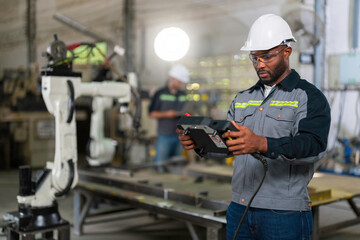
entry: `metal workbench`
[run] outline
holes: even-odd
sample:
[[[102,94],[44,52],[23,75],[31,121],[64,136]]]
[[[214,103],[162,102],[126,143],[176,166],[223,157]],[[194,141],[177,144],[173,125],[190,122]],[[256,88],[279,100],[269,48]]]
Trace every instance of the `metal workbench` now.
[[[201,226],[206,228],[206,235],[208,240],[217,239],[225,239],[225,233],[226,221],[225,216],[227,207],[231,200],[231,183],[232,167],[222,165],[206,166],[202,164],[194,164],[184,167],[170,168],[171,173],[164,173],[160,174],[150,169],[133,172],[122,171],[106,172],[87,170],[79,170],[79,183],[75,190],[74,209],[74,228],[76,234],[83,235],[83,226],[93,200],[96,196],[126,204],[132,207],[146,210],[150,212],[164,215],[185,222],[193,239],[198,239],[192,224]],[[360,196],[360,179],[358,178],[316,173],[309,186],[309,192],[313,205],[314,230],[312,239],[317,240],[322,236],[327,235],[339,229],[360,223],[360,208],[354,203],[353,198]],[[333,203],[339,201],[347,201],[354,212],[356,217],[350,220],[319,228],[319,210],[320,206]]]

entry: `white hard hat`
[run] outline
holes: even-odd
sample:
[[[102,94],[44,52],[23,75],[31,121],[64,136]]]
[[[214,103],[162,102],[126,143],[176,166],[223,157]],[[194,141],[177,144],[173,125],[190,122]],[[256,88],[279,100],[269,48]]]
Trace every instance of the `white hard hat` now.
[[[187,68],[184,65],[180,64],[175,64],[170,70],[168,74],[169,74],[169,76],[174,78],[184,83],[188,83],[189,81],[189,72]]]
[[[247,40],[244,45],[240,50],[247,51],[253,51],[268,50],[279,45],[283,44],[287,44],[292,41],[296,43],[296,40],[292,34],[291,30],[288,24],[284,19],[279,16],[272,14],[266,14],[258,18],[253,24],[250,29]]]

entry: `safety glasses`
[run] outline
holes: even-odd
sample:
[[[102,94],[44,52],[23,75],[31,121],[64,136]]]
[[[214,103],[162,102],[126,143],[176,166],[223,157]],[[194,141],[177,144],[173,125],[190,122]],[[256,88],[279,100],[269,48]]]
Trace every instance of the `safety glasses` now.
[[[250,60],[254,63],[253,64],[259,63],[257,62],[267,63],[269,62],[282,51],[288,47],[289,46],[285,46],[285,47],[277,51],[273,52],[271,52],[264,54],[258,56],[253,54],[249,54],[249,56]]]

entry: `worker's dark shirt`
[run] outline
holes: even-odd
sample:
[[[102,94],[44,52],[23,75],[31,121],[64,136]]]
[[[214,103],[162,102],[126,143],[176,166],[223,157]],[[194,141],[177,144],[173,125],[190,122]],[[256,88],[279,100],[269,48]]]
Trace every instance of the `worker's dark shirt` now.
[[[149,114],[153,111],[163,111],[172,110],[180,112],[182,111],[185,105],[186,101],[186,93],[180,90],[176,95],[172,94],[167,86],[166,87],[159,89],[154,95],[151,103],[149,109]],[[179,118],[163,118],[158,120],[157,132],[160,134],[176,135],[176,129]]]
[[[232,103],[228,113],[227,120],[234,120],[237,124],[246,126],[256,134],[267,138],[268,146],[268,151],[266,155],[268,163],[268,171],[264,183],[252,203],[252,207],[269,209],[302,211],[311,209],[311,202],[308,195],[307,186],[314,174],[314,163],[324,156],[327,145],[327,141],[330,125],[330,107],[323,93],[313,85],[300,77],[296,71],[292,70],[290,74],[273,88],[267,97],[264,96],[264,86],[259,82],[249,89],[238,93]],[[248,204],[250,199],[260,182],[264,171],[261,162],[255,159],[251,154],[237,156],[235,161],[234,172],[232,180],[232,198],[234,202],[244,205]]]

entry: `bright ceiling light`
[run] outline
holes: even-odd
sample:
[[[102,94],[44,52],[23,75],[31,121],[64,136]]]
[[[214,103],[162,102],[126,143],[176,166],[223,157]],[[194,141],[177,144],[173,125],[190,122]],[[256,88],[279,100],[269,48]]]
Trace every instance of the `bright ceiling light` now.
[[[190,43],[189,38],[186,32],[179,28],[175,27],[169,27],[165,28],[158,33],[154,41],[154,49],[157,56],[163,60],[168,61],[176,61],[180,59],[185,56],[189,49]]]

